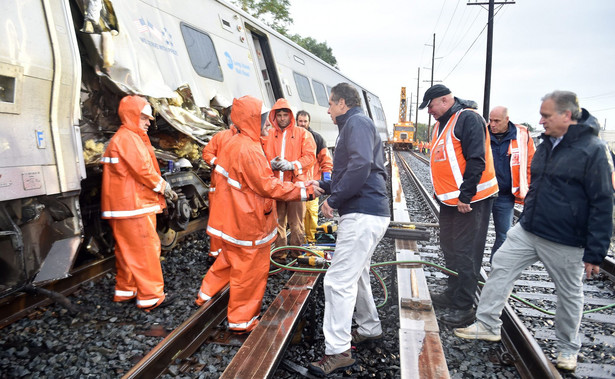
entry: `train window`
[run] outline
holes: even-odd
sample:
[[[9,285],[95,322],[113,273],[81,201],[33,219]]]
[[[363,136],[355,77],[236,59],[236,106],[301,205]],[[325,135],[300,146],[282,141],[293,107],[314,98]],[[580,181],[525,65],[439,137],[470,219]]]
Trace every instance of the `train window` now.
[[[325,88],[323,84],[317,81],[312,79],[312,83],[318,104],[325,107],[328,107],[328,96],[326,92]]]
[[[219,81],[223,81],[223,75],[213,42],[208,35],[194,28],[182,23],[181,28],[182,33],[192,65],[198,75],[211,79]]]
[[[7,76],[0,75],[0,102],[13,103],[15,102],[15,91],[16,87],[15,78]]]
[[[332,90],[332,87],[328,85],[326,86],[327,88],[327,92],[329,98]]]
[[[309,80],[306,76],[293,72],[295,81],[298,91],[300,98],[303,102],[314,104],[314,98],[310,84]]]

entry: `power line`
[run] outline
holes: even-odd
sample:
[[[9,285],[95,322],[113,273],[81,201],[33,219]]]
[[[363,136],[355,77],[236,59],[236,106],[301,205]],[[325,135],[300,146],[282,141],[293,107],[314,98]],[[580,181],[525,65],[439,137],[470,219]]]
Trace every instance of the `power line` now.
[[[441,10],[435,25],[434,24],[434,29],[433,33],[435,34],[435,30],[437,27],[440,19],[444,10],[444,8],[446,4],[447,0],[444,0]]]
[[[472,28],[476,21],[480,15],[480,10],[477,10],[477,12],[473,20],[469,23],[467,28],[465,31],[458,40],[453,48],[449,50],[449,53],[441,55],[443,58],[448,56],[454,52],[465,39],[465,38],[468,34]],[[440,66],[444,63],[444,60],[443,60],[439,62],[438,68],[439,70]],[[466,9],[468,8],[463,8]]]
[[[594,113],[598,112],[611,110],[615,109],[615,107],[610,107],[612,108],[607,108],[596,110],[592,110],[592,113]]]
[[[459,2],[457,2],[454,10],[449,21],[443,36],[440,42],[439,46],[443,46],[442,45],[446,39],[447,34],[449,29],[451,25],[457,10],[459,5]]]
[[[597,98],[604,97],[609,97],[615,95],[615,92],[608,92],[603,94],[586,97],[581,98],[578,100],[584,100]]]
[[[479,38],[485,30],[487,28],[487,24],[485,24],[485,25],[478,35],[469,47],[464,54],[450,72],[445,76],[444,81],[450,76],[462,61]]]
[[[459,65],[474,45],[483,33],[487,27],[489,23],[486,23],[472,43],[468,48],[464,54],[449,73],[445,76],[444,80],[446,80],[454,71]],[[500,5],[494,15],[493,20],[504,6]],[[478,18],[478,13],[477,16]]]

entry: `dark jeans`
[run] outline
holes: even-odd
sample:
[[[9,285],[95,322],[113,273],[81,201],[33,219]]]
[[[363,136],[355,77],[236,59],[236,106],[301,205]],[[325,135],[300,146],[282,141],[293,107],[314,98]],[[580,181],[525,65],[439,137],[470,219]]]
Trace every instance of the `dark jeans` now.
[[[465,214],[458,212],[457,207],[452,207],[441,204],[440,209],[440,242],[447,268],[457,272],[459,276],[449,276],[447,289],[445,291],[446,295],[452,300],[454,307],[467,310],[473,306],[475,293],[477,288],[484,252],[489,221],[493,202],[493,197],[470,204],[473,210]]]
[[[514,196],[498,196],[493,203],[492,212],[496,236],[496,238],[492,248],[490,262],[492,262],[493,256],[506,239],[506,234],[512,225],[514,210]]]

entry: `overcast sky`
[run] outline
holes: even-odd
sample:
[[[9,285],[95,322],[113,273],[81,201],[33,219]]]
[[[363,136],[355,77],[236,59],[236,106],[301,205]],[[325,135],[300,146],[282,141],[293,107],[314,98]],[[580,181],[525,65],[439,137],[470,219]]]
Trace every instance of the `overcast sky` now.
[[[291,0],[291,15],[295,21],[289,31],[328,43],[337,59],[339,70],[380,97],[390,126],[398,120],[400,87],[406,86],[408,98],[417,92],[417,69],[421,68],[419,96],[430,86],[432,47],[433,33],[436,37],[434,81],[440,81],[451,89],[456,96],[476,101],[482,114],[484,91],[488,11],[485,5],[466,5],[474,0]],[[545,94],[557,89],[575,91],[582,105],[610,130],[615,129],[615,0],[518,0],[513,4],[495,7],[492,76],[490,106],[503,105],[508,107],[511,120],[516,123],[526,122],[540,129],[539,120],[540,99]],[[427,110],[421,110],[418,117],[419,122],[427,123]],[[415,121],[414,106],[410,120]]]

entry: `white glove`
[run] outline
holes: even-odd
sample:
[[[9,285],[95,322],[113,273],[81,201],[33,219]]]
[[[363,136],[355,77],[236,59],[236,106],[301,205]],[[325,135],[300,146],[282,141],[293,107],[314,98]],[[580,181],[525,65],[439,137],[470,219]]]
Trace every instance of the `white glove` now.
[[[275,157],[270,163],[271,167],[271,169],[275,171],[276,170],[280,170],[279,164],[280,160],[280,158],[279,157]]]
[[[271,162],[272,171],[273,170],[286,171],[290,171],[294,170],[293,164],[287,160],[276,157]]]
[[[174,201],[178,199],[178,196],[176,192],[171,188],[170,184],[166,183],[164,184],[166,184],[164,192],[164,195],[167,200]]]

